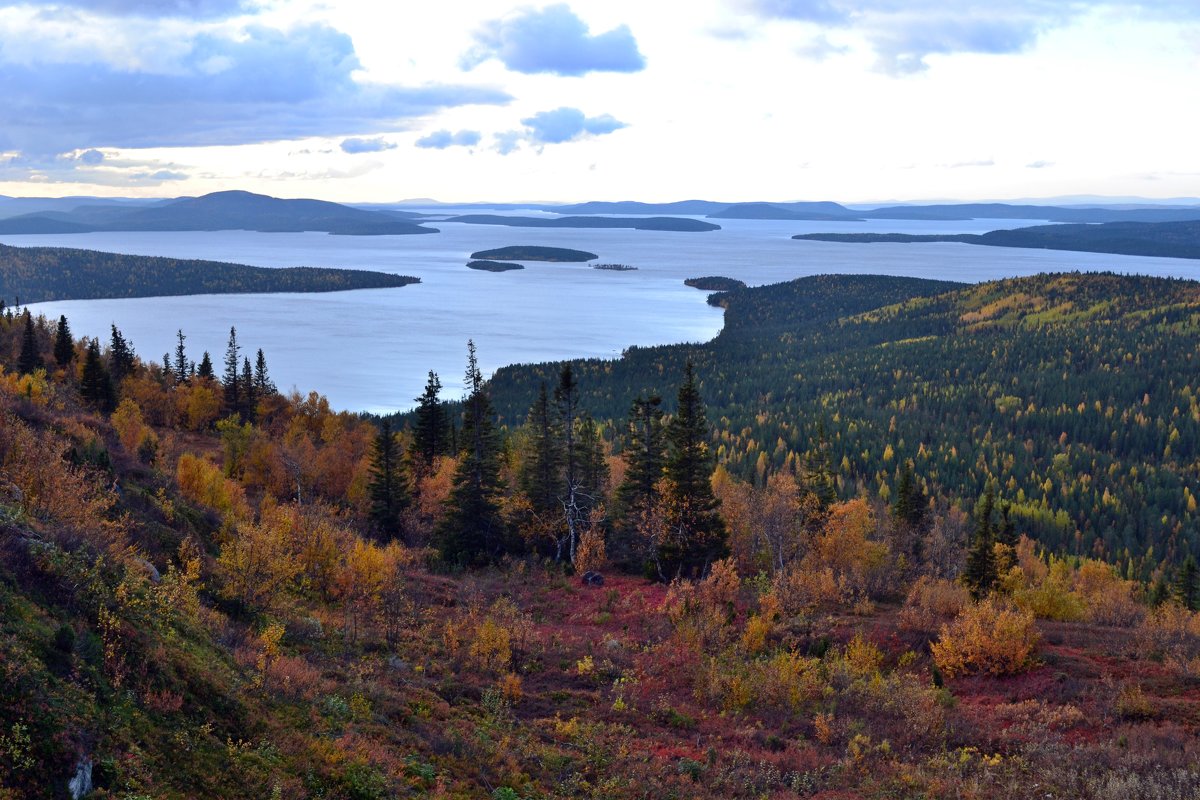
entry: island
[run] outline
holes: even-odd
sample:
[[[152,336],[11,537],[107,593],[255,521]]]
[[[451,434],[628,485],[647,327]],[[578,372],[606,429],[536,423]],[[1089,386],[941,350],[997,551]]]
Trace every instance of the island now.
[[[728,277],[720,276],[707,276],[703,277],[686,279],[684,282],[686,286],[706,291],[723,292],[746,288],[746,284],[740,280]]]
[[[630,265],[614,263],[592,264],[593,269],[608,271],[614,271],[618,272],[629,271],[634,271],[638,270],[638,267]]]
[[[990,246],[1057,250],[1138,256],[1200,259],[1200,220],[1163,222],[1114,222],[1098,224],[1061,224],[992,231],[982,234],[916,235],[889,233],[820,233],[795,235],[792,239],[850,243],[902,243],[951,242]]]
[[[616,229],[625,229],[680,232],[704,232],[720,230],[720,225],[689,218],[667,217],[645,217],[635,218],[625,217],[569,216],[551,218],[476,214],[451,217],[444,221],[470,224],[506,226],[511,227]]]
[[[574,249],[526,245],[516,245],[475,252],[470,255],[470,259],[489,260],[505,260],[571,263],[585,262],[599,258],[597,254]]]
[[[31,303],[48,301],[218,294],[299,292],[307,293],[398,287],[421,282],[416,277],[364,270],[304,267],[268,268],[213,261],[130,255],[69,248],[0,246],[0,298]]]
[[[525,269],[523,265],[515,263],[486,260],[471,260],[466,266],[471,269],[490,272],[502,272]]]

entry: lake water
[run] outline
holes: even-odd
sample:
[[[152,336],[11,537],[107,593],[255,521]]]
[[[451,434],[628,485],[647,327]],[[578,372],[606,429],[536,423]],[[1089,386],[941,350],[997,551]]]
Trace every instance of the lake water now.
[[[115,322],[142,357],[155,360],[174,350],[176,329],[184,330],[189,356],[197,360],[205,349],[219,366],[232,324],[247,355],[262,347],[273,378],[282,389],[319,390],[338,409],[380,411],[407,409],[423,388],[428,369],[440,373],[446,398],[460,396],[467,340],[474,338],[484,374],[510,363],[616,356],[627,346],[710,340],[722,328],[722,311],[706,305],[706,293],[682,285],[685,278],[724,274],[756,286],[821,273],[891,274],[972,282],[1062,270],[1109,270],[1150,275],[1200,278],[1200,263],[1188,260],[987,247],[953,243],[903,244],[845,244],[791,240],[793,234],[815,232],[976,233],[1030,225],[1030,221],[990,220],[960,222],[884,221],[856,223],[720,220],[722,231],[691,233],[615,230],[529,229],[433,222],[441,234],[385,237],[333,236],[321,233],[193,232],[130,232],[0,237],[3,243],[18,246],[61,246],[136,254],[219,260],[269,267],[302,266],[361,268],[419,276],[423,283],[400,288],[317,294],[229,295],[53,302],[33,306],[36,313],[68,316],[74,334],[109,338],[109,325]],[[490,273],[464,268],[470,252],[513,244],[571,247],[598,253],[600,262],[632,264],[638,271],[597,271],[586,265],[530,263],[521,271]]]

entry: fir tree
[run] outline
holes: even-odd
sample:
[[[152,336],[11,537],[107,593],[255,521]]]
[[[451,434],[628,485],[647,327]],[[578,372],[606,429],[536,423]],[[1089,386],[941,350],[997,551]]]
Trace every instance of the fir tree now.
[[[42,367],[43,365],[37,342],[32,316],[27,308],[24,313],[24,327],[17,364],[18,372],[22,374],[29,374]]]
[[[236,328],[231,326],[227,349],[224,360],[224,368],[223,379],[225,404],[232,413],[240,413],[242,409],[243,394],[241,390],[240,381],[238,372],[240,364],[240,349],[236,336]]]
[[[88,343],[80,381],[80,393],[85,402],[102,411],[107,411],[111,409],[114,398],[114,393],[110,377],[101,360],[98,340],[92,338]]]
[[[109,355],[111,378],[114,384],[118,384],[128,375],[132,373],[134,366],[134,353],[130,345],[116,326],[112,323]]]
[[[259,398],[275,394],[277,389],[274,383],[269,376],[265,356],[261,348],[257,350],[253,383],[255,391]]]
[[[215,374],[213,364],[210,355],[207,350],[203,352],[202,358],[197,368],[196,373],[199,377],[207,379],[215,379]]]
[[[415,399],[418,404],[415,414],[415,422],[413,428],[413,443],[411,453],[417,473],[426,474],[431,471],[434,459],[451,451],[448,435],[448,421],[444,406],[438,396],[442,387],[436,372],[430,371],[423,395]]]
[[[1193,611],[1200,610],[1200,570],[1195,559],[1192,555],[1188,555],[1179,568],[1176,573],[1173,589],[1174,597],[1186,608]]]
[[[489,563],[503,553],[506,543],[506,533],[498,502],[501,494],[499,447],[493,425],[494,412],[479,369],[473,341],[468,341],[468,362],[465,379],[468,395],[463,404],[462,454],[448,502],[448,509],[439,526],[437,534],[443,559],[449,563],[464,565]]]
[[[981,599],[989,593],[996,583],[998,578],[994,547],[995,539],[995,530],[993,519],[995,504],[994,490],[989,486],[976,506],[975,513],[975,527],[972,542],[962,579],[975,599]]]
[[[56,363],[61,367],[66,368],[74,358],[75,353],[73,339],[65,315],[60,315],[57,327],[53,351]]]
[[[377,531],[387,539],[396,538],[402,534],[402,514],[409,504],[409,493],[398,446],[389,420],[384,419],[374,443],[368,491],[371,502],[369,515]]]
[[[669,446],[669,454],[664,469],[669,491],[667,521],[669,531],[660,548],[659,556],[664,575],[677,574],[700,575],[714,561],[728,554],[727,533],[717,510],[719,503],[712,492],[711,481],[713,466],[708,443],[710,433],[692,365],[689,361],[685,367],[684,381],[679,390],[676,414],[669,422],[666,433]]]
[[[189,377],[188,362],[184,344],[186,337],[180,328],[177,332],[177,343],[174,356],[173,371],[176,382],[181,384],[186,383]]]

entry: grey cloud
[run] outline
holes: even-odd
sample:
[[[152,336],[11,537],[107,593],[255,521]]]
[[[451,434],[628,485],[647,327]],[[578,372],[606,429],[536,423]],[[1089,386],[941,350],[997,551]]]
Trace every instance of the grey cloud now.
[[[373,153],[393,149],[397,146],[395,143],[389,142],[381,137],[366,138],[353,137],[345,139],[341,142],[340,147],[342,151],[348,154]]]
[[[1054,162],[1042,160],[1037,160],[1024,165],[1028,168],[1033,169],[1039,169],[1048,168],[1054,166]]]
[[[566,142],[589,135],[603,135],[625,127],[626,124],[607,114],[587,118],[581,110],[568,107],[561,107],[550,111],[540,112],[520,121],[529,129],[529,139],[535,143],[550,144]]]
[[[0,130],[0,148],[45,154],[85,148],[232,145],[315,136],[350,136],[384,128],[403,129],[409,119],[452,106],[505,103],[511,98],[500,90],[448,85],[409,87],[355,82],[351,74],[361,66],[348,36],[325,25],[311,24],[285,32],[255,25],[228,36],[205,31],[191,36],[178,62],[154,71],[136,72],[101,63],[4,63],[0,50],[0,95],[6,99],[6,123]]]
[[[849,51],[849,47],[836,45],[831,42],[825,35],[821,34],[797,48],[797,54],[815,61],[823,61],[833,56],[844,54]]]
[[[493,135],[494,144],[494,148],[500,155],[507,155],[518,149],[525,138],[525,133],[518,130],[512,130],[499,133]]]
[[[47,184],[61,184],[65,183],[115,187],[143,187],[156,186],[169,182],[186,180],[192,176],[172,164],[149,160],[110,158],[96,151],[87,151],[78,155],[66,154],[54,156],[17,156],[0,163],[0,179]],[[92,153],[102,157],[95,160]]]
[[[95,149],[91,149],[83,152],[77,156],[77,160],[86,165],[93,166],[102,163],[106,156],[101,152]]]
[[[564,3],[539,10],[525,9],[510,17],[485,23],[474,35],[475,45],[460,59],[464,69],[471,69],[490,59],[498,59],[510,70],[527,74],[548,73],[566,76],[579,76],[593,71],[636,72],[645,68],[645,61],[628,26],[623,25],[606,32],[593,35],[586,24]]]
[[[428,134],[416,140],[415,145],[420,148],[433,149],[444,149],[454,146],[475,146],[481,141],[481,133],[473,130],[462,130],[455,132],[447,130],[439,130]]]
[[[1154,3],[1137,0],[1006,0],[1002,4],[991,0],[960,0],[950,3],[940,0],[740,0],[742,7],[763,18],[788,19],[835,29],[853,30],[862,34],[878,57],[877,67],[896,76],[927,70],[928,55],[962,53],[1002,54],[1019,52],[1033,45],[1042,32],[1065,25],[1093,9],[1106,8],[1150,18],[1181,21],[1200,19],[1200,4],[1187,0],[1166,0]]]

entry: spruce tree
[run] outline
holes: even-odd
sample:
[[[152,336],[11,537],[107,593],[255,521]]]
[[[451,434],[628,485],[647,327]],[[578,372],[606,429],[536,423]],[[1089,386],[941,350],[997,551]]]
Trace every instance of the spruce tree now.
[[[1173,589],[1174,596],[1185,608],[1195,611],[1200,609],[1200,570],[1195,559],[1192,555],[1188,555],[1179,568],[1176,573]]]
[[[986,596],[996,584],[998,578],[994,547],[995,539],[995,530],[993,519],[995,504],[994,490],[989,485],[983,496],[975,507],[975,527],[972,542],[963,576],[963,580],[973,597],[978,600]]]
[[[88,343],[80,381],[80,393],[85,402],[102,411],[109,411],[113,405],[114,395],[111,379],[101,360],[98,340],[92,338]]]
[[[636,565],[651,570],[645,559],[654,555],[643,551],[638,533],[639,523],[659,502],[659,483],[662,479],[665,460],[665,442],[662,422],[661,397],[655,395],[647,399],[639,396],[633,400],[626,425],[626,440],[623,454],[626,466],[623,480],[615,492],[614,511],[615,523],[609,556],[632,567],[638,559],[644,560]]]
[[[60,315],[57,327],[53,351],[56,363],[61,367],[66,368],[74,358],[75,353],[73,339],[65,315]]]
[[[42,367],[43,363],[38,347],[32,316],[27,308],[24,313],[24,327],[17,364],[18,372],[22,374],[29,374]]]
[[[402,535],[402,513],[408,507],[410,498],[400,452],[389,420],[385,418],[374,443],[370,472],[369,495],[371,502],[369,515],[377,531],[385,538],[392,539]]]
[[[177,344],[175,350],[173,366],[173,371],[176,382],[181,384],[187,382],[189,377],[188,360],[186,354],[184,342],[186,337],[180,328],[177,332]]]
[[[895,502],[893,508],[893,514],[896,520],[914,530],[919,530],[923,528],[926,522],[928,509],[928,501],[919,481],[915,478],[911,461],[906,461],[902,469],[897,489]]]
[[[819,502],[822,510],[828,509],[837,499],[836,485],[830,461],[829,452],[830,447],[824,422],[822,419],[818,424],[816,443],[806,455],[806,480],[808,487]]]
[[[558,419],[558,427],[562,437],[561,446],[563,457],[562,492],[561,492],[567,536],[569,562],[574,563],[583,511],[580,505],[581,487],[579,481],[575,434],[575,425],[578,412],[579,398],[578,386],[569,363],[562,368],[559,383],[554,392],[554,398]]]
[[[243,416],[253,420],[255,414],[257,399],[257,394],[253,379],[253,373],[249,358],[244,358],[239,382],[240,386],[241,398],[244,412]]]
[[[215,374],[213,364],[210,355],[207,350],[203,352],[202,358],[197,368],[196,374],[202,378],[211,379],[215,379]]]
[[[236,328],[231,326],[227,349],[224,360],[224,368],[223,379],[225,404],[230,412],[240,413],[242,409],[242,394],[238,372],[240,364],[240,348],[237,341]]]
[[[465,379],[468,395],[463,404],[462,452],[447,505],[448,509],[438,527],[437,535],[443,560],[452,564],[465,565],[490,563],[503,553],[506,543],[506,531],[499,507],[502,485],[500,477],[500,453],[493,422],[494,412],[478,365],[474,343],[468,341],[468,362]]]
[[[265,356],[262,349],[260,347],[257,351],[254,374],[254,389],[259,398],[275,394],[277,389],[274,383],[269,376]]]
[[[444,406],[438,396],[442,387],[436,372],[430,371],[423,395],[415,399],[418,404],[415,414],[413,433],[412,455],[417,473],[426,474],[431,471],[434,459],[451,451],[448,433],[448,421]]]
[[[118,384],[128,375],[132,373],[134,366],[134,353],[130,345],[116,326],[112,323],[109,355],[111,379],[114,384]]]
[[[544,381],[540,386],[539,394],[528,414],[526,424],[526,448],[518,475],[518,485],[529,501],[534,513],[544,519],[557,517],[561,510],[558,493],[562,468],[562,454],[546,387]]]
[[[666,434],[670,451],[664,468],[669,492],[667,520],[669,533],[660,547],[659,556],[664,575],[678,574],[699,576],[714,561],[728,555],[727,532],[717,510],[719,503],[712,492],[711,483],[713,464],[708,442],[710,433],[692,364],[688,362],[685,367],[684,380],[680,388],[676,413],[668,424]]]

